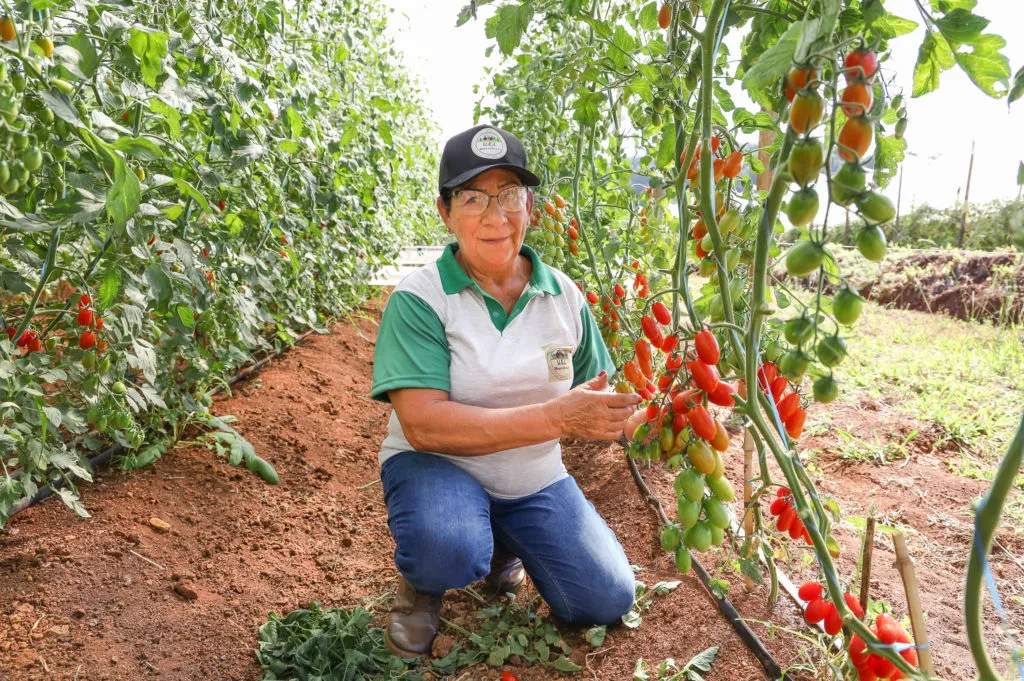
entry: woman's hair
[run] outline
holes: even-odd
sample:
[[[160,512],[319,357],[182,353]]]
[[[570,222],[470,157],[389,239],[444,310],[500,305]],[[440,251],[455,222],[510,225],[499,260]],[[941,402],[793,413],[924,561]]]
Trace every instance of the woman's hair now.
[[[451,202],[453,195],[453,190],[448,188],[444,188],[441,192],[440,196],[447,210],[450,210],[451,206]]]

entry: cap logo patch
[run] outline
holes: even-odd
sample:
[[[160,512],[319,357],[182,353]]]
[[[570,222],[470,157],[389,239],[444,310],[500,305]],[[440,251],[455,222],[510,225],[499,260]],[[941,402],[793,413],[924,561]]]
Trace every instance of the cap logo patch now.
[[[490,159],[496,159],[505,156],[507,152],[507,148],[504,138],[494,128],[484,128],[475,135],[471,143],[471,148],[474,154],[481,158]]]

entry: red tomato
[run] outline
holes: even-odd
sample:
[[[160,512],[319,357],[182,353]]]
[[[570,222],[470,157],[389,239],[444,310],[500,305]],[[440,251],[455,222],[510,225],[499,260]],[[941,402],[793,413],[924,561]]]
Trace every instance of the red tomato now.
[[[742,170],[744,154],[740,151],[734,151],[725,159],[724,170],[724,176],[731,179],[738,176]]]
[[[876,626],[878,638],[884,643],[890,645],[896,642],[900,636],[901,627],[891,615],[886,613],[880,613],[876,620]]]
[[[720,158],[715,158],[713,161],[713,179],[715,183],[719,182],[724,176],[725,165],[725,161]]]
[[[703,329],[695,335],[694,344],[699,358],[708,365],[716,365],[720,359],[720,350],[716,339],[712,332],[708,329]]]
[[[674,397],[672,406],[674,411],[682,413],[686,413],[695,407],[700,404],[700,391],[691,389],[681,392]]]
[[[654,318],[646,315],[641,318],[641,325],[644,335],[653,342],[657,338],[662,335]]]
[[[97,331],[102,330],[104,325],[104,321],[102,317],[94,316],[93,323],[94,327]]]
[[[90,326],[92,322],[93,314],[91,310],[87,308],[80,308],[77,318],[77,322],[79,326],[85,327]]]
[[[226,208],[226,204],[224,200],[219,200],[217,204],[219,210],[223,212]]]
[[[774,516],[780,516],[790,505],[786,499],[778,496],[772,503],[770,507],[770,513]]]
[[[862,619],[865,613],[857,598],[850,593],[844,593],[844,600],[850,610],[858,619]]]
[[[820,598],[823,591],[822,585],[816,581],[807,581],[799,587],[798,594],[800,599],[808,602]]]
[[[596,293],[591,291],[586,294],[586,298],[591,304],[595,304],[598,302],[599,298]]]
[[[777,376],[771,385],[771,390],[773,401],[777,403],[788,386],[788,381],[785,377]]]
[[[696,435],[707,441],[714,439],[716,433],[715,422],[703,405],[697,405],[686,415]]]
[[[659,323],[666,325],[670,325],[672,321],[672,316],[667,306],[663,302],[659,301],[653,304],[651,310],[652,313]]]
[[[762,389],[766,391],[769,390],[772,383],[775,379],[777,375],[777,370],[775,364],[771,362],[765,362],[758,370],[759,383]]]
[[[815,624],[825,619],[828,615],[832,604],[829,602],[820,598],[811,601],[808,605],[805,611],[805,618],[808,623]]]
[[[786,422],[784,422],[785,428],[790,437],[794,439],[798,439],[802,433],[806,418],[806,412],[802,407],[798,407]]]
[[[90,304],[90,297],[86,294],[82,294],[79,300],[79,307],[88,307]]]
[[[694,383],[702,390],[708,393],[714,392],[720,382],[716,372],[712,366],[698,359],[688,363],[687,367],[693,377]]]
[[[649,423],[653,421],[659,416],[659,410],[657,404],[652,403],[647,406],[646,411],[646,419]]]
[[[785,82],[785,93],[788,101],[792,102],[797,94],[797,90],[806,88],[808,83],[814,81],[817,77],[817,73],[812,69],[794,69],[789,72]]]
[[[666,354],[671,353],[674,351],[678,344],[678,339],[675,335],[671,334],[666,336],[663,343],[661,347],[662,351],[666,353]]]
[[[666,360],[666,368],[673,372],[679,369],[682,365],[683,360],[681,356],[677,354],[671,354]],[[671,338],[675,336],[670,336],[666,338],[666,344],[668,344],[668,338]]]
[[[868,665],[870,662],[866,644],[857,634],[852,634],[849,650],[850,660],[856,668],[860,669]]]
[[[670,386],[672,382],[672,376],[669,374],[662,374],[659,378],[658,387],[660,392],[664,393]]]
[[[826,614],[824,626],[826,631],[829,635],[834,636],[842,630],[843,620],[834,604],[829,603],[829,609],[827,614]]]
[[[661,29],[667,29],[671,23],[672,13],[672,7],[668,2],[664,2],[659,10],[658,17],[658,23]],[[506,681],[503,678],[502,681]]]
[[[787,507],[778,517],[776,528],[780,533],[786,533],[792,524],[797,518],[795,509],[791,506],[787,505]]]
[[[873,98],[873,93],[871,88],[867,83],[856,82],[849,85],[843,92],[841,98],[842,108],[847,117],[852,117],[866,115],[871,106]]]
[[[732,396],[736,391],[730,384],[725,381],[720,380],[715,390],[708,394],[708,398],[710,402],[719,406],[730,407],[735,405],[735,401]]]
[[[95,343],[96,338],[94,333],[90,331],[85,331],[80,335],[78,344],[80,348],[86,350],[92,348]]]
[[[798,393],[790,393],[779,402],[777,407],[780,419],[784,422],[789,418],[800,405],[800,397]]]
[[[499,681],[518,681],[517,677],[512,673],[507,671],[503,671],[499,677]]]
[[[37,352],[42,348],[42,343],[40,339],[39,339],[34,333],[27,343],[28,353]]]
[[[873,82],[878,68],[878,61],[876,53],[872,50],[861,48],[854,51],[848,54],[844,61],[844,75],[848,83],[859,80],[863,80],[869,83]]]
[[[674,413],[673,418],[672,425],[673,433],[677,434],[684,428],[685,428],[688,422],[684,414],[678,411]]]
[[[616,284],[613,288],[615,295],[620,299],[625,297],[625,290],[620,284]]]
[[[873,138],[873,127],[870,121],[862,115],[848,119],[841,129],[838,138],[839,147],[838,152],[843,161],[854,162],[863,157],[871,145]]]

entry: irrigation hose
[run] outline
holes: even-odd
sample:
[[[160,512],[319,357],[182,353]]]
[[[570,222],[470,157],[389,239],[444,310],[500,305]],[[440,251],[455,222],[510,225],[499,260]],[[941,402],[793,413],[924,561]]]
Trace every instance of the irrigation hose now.
[[[258,371],[271,361],[297,345],[316,331],[308,330],[297,338],[294,344],[283,347],[269,354],[254,364],[240,371],[226,382],[228,386],[246,378]],[[12,505],[8,514],[8,519],[30,507],[46,499],[63,486],[63,480],[57,480],[42,486],[33,497],[27,497]],[[112,457],[119,455],[125,451],[124,445],[114,445],[89,460],[90,468],[95,471],[106,465]],[[209,395],[214,395],[222,390],[222,386],[218,385],[209,391]]]

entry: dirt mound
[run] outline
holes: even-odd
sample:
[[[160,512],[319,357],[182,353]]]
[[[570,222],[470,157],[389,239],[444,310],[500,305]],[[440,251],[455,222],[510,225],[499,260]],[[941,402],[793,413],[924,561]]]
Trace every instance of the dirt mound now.
[[[879,304],[897,308],[944,314],[963,320],[992,321],[1001,324],[1024,322],[1024,258],[1018,253],[968,253],[953,251],[919,253],[895,250],[879,265],[867,263],[856,251],[833,249],[844,277],[865,297]],[[802,284],[813,290],[817,288],[817,274],[801,280]],[[787,276],[783,268],[774,273],[783,280]],[[834,286],[826,281],[825,292],[834,293]]]

